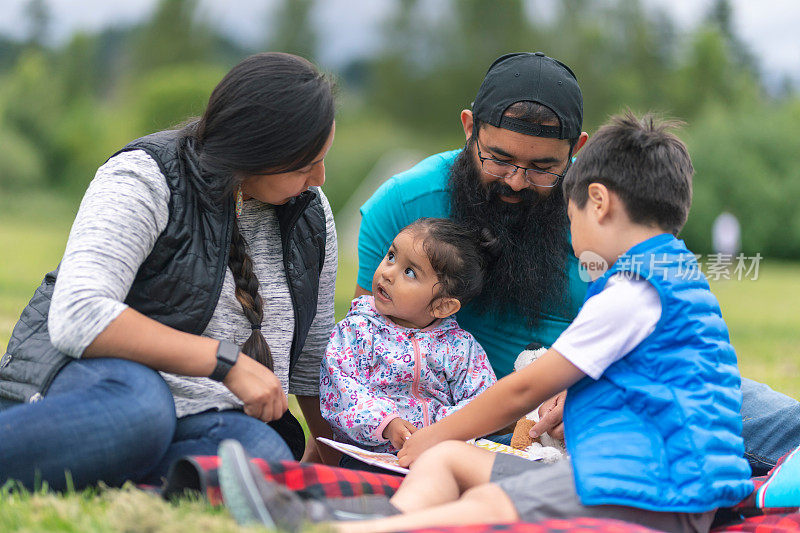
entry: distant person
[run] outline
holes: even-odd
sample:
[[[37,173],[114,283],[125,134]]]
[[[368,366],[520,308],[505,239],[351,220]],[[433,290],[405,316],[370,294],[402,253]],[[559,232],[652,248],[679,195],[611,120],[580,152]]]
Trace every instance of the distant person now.
[[[727,256],[734,257],[739,253],[740,247],[740,225],[736,217],[732,214],[728,212],[723,212],[715,218],[712,228],[712,242],[715,253]]]
[[[585,296],[587,284],[582,281],[577,260],[571,253],[565,204],[561,180],[589,136],[582,129],[583,105],[582,94],[575,75],[566,65],[539,52],[506,54],[491,63],[470,109],[461,110],[460,119],[466,139],[464,148],[429,156],[412,168],[387,180],[361,208],[362,217],[358,242],[359,266],[355,295],[369,294],[371,279],[395,234],[419,217],[448,217],[472,230],[487,228],[499,239],[501,253],[487,277],[483,292],[456,314],[459,324],[481,343],[499,379],[510,373],[517,355],[532,341],[550,347],[576,316]],[[800,441],[800,403],[753,380],[742,380],[745,454],[756,473],[764,473]],[[563,439],[562,421],[564,398],[563,392],[541,406],[542,419],[533,430]]]
[[[413,432],[453,413],[497,381],[482,348],[469,333],[460,328],[452,316],[481,290],[490,255],[487,250],[492,238],[483,247],[476,234],[446,219],[422,218],[403,229],[396,237],[374,275],[371,286],[374,296],[362,296],[353,300],[349,313],[334,329],[323,360],[320,381],[320,398],[323,417],[329,422],[336,440],[378,452],[396,452]],[[365,468],[363,463],[344,455],[341,465]]]
[[[753,492],[748,463],[742,456],[739,377],[735,353],[718,303],[704,278],[685,275],[685,268],[699,269],[694,256],[676,236],[686,221],[691,201],[692,165],[685,145],[651,117],[640,119],[630,114],[614,118],[597,132],[564,179],[574,256],[592,249],[612,267],[591,285],[578,316],[539,360],[506,377],[457,412],[410,435],[398,455],[399,463],[412,469],[390,501],[376,497],[359,499],[365,505],[359,519],[381,514],[385,518],[337,523],[342,532],[402,531],[462,525],[586,517],[622,520],[671,533],[706,533],[718,508],[734,506]],[[463,442],[503,428],[567,386],[565,417],[567,459],[549,465],[508,454],[489,452]],[[230,505],[240,522],[255,521],[259,515],[269,517],[279,530],[296,531],[302,520],[342,520],[341,503],[328,500],[305,502],[299,496],[248,469],[250,483],[264,487],[249,505]],[[298,511],[289,516],[283,510],[290,506]]]
[[[0,484],[12,478],[32,489],[37,478],[56,490],[67,487],[66,471],[77,489],[98,482],[116,486],[127,480],[158,484],[172,462],[184,455],[213,455],[224,438],[238,439],[251,454],[266,460],[300,459],[304,452],[303,429],[287,410],[287,393],[295,393],[313,435],[330,436],[330,429],[320,415],[318,394],[320,362],[334,321],[333,299],[337,262],[337,242],[330,206],[320,188],[325,179],[324,160],[334,138],[334,103],[330,81],[307,60],[287,54],[268,53],[251,56],[234,67],[214,89],[203,116],[179,130],[163,131],[135,140],[111,157],[97,172],[82,201],[59,268],[45,277],[14,329],[0,369]]]

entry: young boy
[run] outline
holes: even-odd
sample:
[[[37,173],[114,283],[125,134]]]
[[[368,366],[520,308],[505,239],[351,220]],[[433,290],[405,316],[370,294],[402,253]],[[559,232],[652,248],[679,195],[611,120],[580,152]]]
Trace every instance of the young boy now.
[[[719,307],[691,252],[675,237],[685,222],[690,208],[692,167],[685,145],[667,130],[671,125],[647,116],[640,120],[630,114],[614,118],[588,142],[563,182],[575,255],[601,258],[611,267],[590,286],[585,303],[575,320],[542,357],[527,368],[507,376],[456,413],[411,435],[397,457],[412,470],[388,506],[361,509],[386,515],[395,510],[401,515],[367,521],[339,523],[343,531],[393,531],[433,526],[555,518],[590,517],[621,519],[665,531],[708,531],[716,508],[736,504],[753,491],[749,466],[742,456],[739,377],[735,356]],[[508,455],[490,453],[462,442],[503,428],[568,386],[564,420],[569,460],[544,465]],[[279,498],[263,498],[264,509],[275,508]]]

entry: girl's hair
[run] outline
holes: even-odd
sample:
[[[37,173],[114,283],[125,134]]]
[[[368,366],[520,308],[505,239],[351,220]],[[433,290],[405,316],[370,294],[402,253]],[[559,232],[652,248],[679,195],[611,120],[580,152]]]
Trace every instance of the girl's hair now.
[[[261,53],[246,58],[230,70],[213,91],[204,115],[184,127],[182,133],[193,141],[198,163],[204,179],[214,182],[229,197],[247,174],[290,172],[306,166],[321,152],[331,132],[334,118],[333,83],[306,59],[286,53]],[[252,333],[241,348],[243,352],[273,370],[273,361],[269,346],[260,330],[264,312],[263,301],[259,293],[259,285],[246,244],[235,219],[228,265],[234,277],[236,295],[251,326]]]
[[[434,300],[443,297],[457,298],[462,306],[482,292],[486,271],[499,255],[499,241],[485,228],[479,233],[464,227],[449,219],[422,217],[403,229],[422,239],[423,248],[438,278],[438,290]]]

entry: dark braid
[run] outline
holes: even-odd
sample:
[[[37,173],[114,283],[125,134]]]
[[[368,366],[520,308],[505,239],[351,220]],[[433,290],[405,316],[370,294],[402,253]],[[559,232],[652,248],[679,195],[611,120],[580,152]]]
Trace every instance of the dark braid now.
[[[263,300],[259,292],[259,282],[253,270],[253,263],[247,252],[247,245],[239,230],[238,221],[234,220],[228,265],[233,275],[236,297],[242,306],[245,316],[251,324],[251,333],[240,350],[271,370],[275,369],[270,348],[260,329],[264,314]]]

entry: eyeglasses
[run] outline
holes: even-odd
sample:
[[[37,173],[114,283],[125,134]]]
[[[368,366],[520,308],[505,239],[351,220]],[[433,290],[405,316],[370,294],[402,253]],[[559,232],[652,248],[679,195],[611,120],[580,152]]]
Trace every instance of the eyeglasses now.
[[[546,188],[554,187],[558,182],[566,173],[572,160],[571,156],[572,150],[570,146],[570,153],[567,159],[567,164],[565,169],[561,174],[535,168],[529,168],[516,165],[509,162],[502,161],[489,157],[484,157],[480,151],[479,140],[476,133],[475,135],[478,157],[481,163],[482,170],[488,174],[500,178],[507,179],[515,175],[518,170],[522,170],[524,178],[528,184]]]

